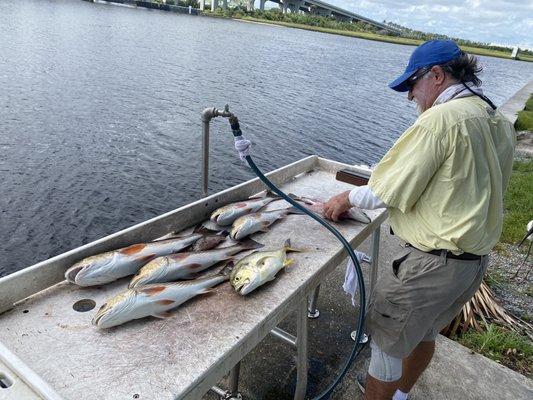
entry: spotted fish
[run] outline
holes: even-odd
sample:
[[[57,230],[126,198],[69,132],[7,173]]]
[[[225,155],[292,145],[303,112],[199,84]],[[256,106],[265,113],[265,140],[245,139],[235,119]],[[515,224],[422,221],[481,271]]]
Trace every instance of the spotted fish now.
[[[93,325],[103,329],[123,324],[132,320],[152,316],[159,318],[165,318],[170,316],[172,311],[176,310],[179,306],[188,300],[200,294],[208,292],[215,286],[229,279],[229,273],[232,266],[227,266],[217,274],[194,280],[171,283],[163,283],[153,284],[126,290],[109,299],[99,310],[92,320]]]

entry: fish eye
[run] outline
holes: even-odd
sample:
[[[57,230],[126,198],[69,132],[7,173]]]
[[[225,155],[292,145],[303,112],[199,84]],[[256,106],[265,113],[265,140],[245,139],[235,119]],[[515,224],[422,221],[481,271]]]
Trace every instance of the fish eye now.
[[[238,277],[235,277],[235,280],[238,281],[240,280],[240,277],[236,276]]]

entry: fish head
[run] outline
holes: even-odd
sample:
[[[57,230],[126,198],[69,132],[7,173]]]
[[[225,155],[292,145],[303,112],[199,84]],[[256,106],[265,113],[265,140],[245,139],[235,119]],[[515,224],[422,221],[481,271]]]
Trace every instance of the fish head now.
[[[238,270],[232,275],[230,280],[232,285],[237,292],[242,295],[245,295],[251,292],[255,289],[261,285],[259,271],[251,267],[243,267]]]
[[[217,223],[218,218],[221,214],[225,212],[225,208],[227,207],[221,207],[216,210],[211,214],[210,219],[212,222]]]
[[[116,261],[116,256],[112,252],[108,252],[97,255],[88,257],[76,263],[65,272],[65,277],[67,281],[83,286],[101,285],[101,278],[106,275],[106,271],[110,268],[112,268]]]
[[[220,208],[216,210],[212,213],[210,218],[212,222],[216,223],[217,225],[224,226],[231,224],[235,218],[235,212],[239,213],[248,206],[246,203],[234,203]]]
[[[132,312],[136,294],[135,290],[126,290],[109,299],[107,302],[102,305],[92,320],[92,324],[100,328],[105,329],[122,324],[130,320],[131,318],[129,314]]]
[[[245,237],[250,233],[252,228],[258,221],[257,216],[253,214],[250,214],[239,218],[234,222],[230,232],[230,237],[235,240],[239,240]]]
[[[169,263],[169,259],[166,255],[161,257],[158,257],[151,261],[141,268],[138,272],[132,279],[128,287],[132,288],[151,283],[157,282],[158,277],[162,276],[166,271],[168,267]]]

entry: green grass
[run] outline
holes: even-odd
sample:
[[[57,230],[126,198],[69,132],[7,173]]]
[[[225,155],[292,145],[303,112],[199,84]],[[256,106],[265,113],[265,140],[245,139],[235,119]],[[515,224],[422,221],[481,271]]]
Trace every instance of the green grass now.
[[[509,367],[529,377],[533,374],[533,343],[524,336],[512,331],[507,330],[491,323],[484,332],[469,331],[462,335],[458,340],[463,345],[491,359]]]
[[[503,229],[500,241],[507,243],[516,244],[522,239],[525,234],[525,228],[527,224],[533,217],[533,160],[525,161],[515,161],[513,165],[513,171],[508,188],[504,197],[504,204],[505,210],[504,214]]]
[[[500,286],[502,283],[506,281],[506,279],[504,275],[501,271],[497,270],[488,270],[484,277],[484,280],[487,285],[492,288]]]
[[[526,130],[533,131],[533,96],[532,94],[526,103],[524,110],[519,112],[518,115],[517,121],[515,122],[515,126],[516,130]]]

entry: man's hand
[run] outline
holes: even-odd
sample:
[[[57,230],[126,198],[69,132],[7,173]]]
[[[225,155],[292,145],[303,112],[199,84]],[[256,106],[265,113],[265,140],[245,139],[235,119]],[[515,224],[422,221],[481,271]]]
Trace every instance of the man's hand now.
[[[333,221],[338,221],[339,215],[348,210],[352,207],[349,200],[349,195],[350,191],[346,191],[335,196],[325,203],[324,210],[324,217]]]

